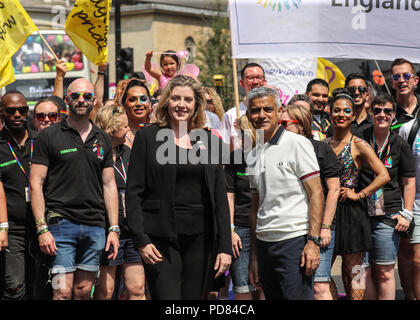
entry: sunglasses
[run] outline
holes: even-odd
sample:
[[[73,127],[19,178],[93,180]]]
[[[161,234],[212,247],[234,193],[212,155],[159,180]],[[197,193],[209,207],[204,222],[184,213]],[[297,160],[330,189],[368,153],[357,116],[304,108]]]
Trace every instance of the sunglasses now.
[[[75,101],[79,100],[80,96],[82,96],[84,101],[88,102],[93,101],[94,97],[94,93],[90,92],[70,92],[68,95],[72,101]]]
[[[27,114],[29,111],[29,106],[22,106],[18,107],[6,107],[4,111],[10,115],[14,115],[16,112],[17,110],[21,115],[23,114]]]
[[[354,96],[356,92],[356,90],[358,90],[360,94],[365,94],[363,93],[367,92],[367,88],[362,86],[358,86],[360,87],[349,87],[347,88],[349,92],[352,96]]]
[[[141,95],[137,96],[132,96],[126,99],[131,103],[135,103],[137,101],[141,104],[145,104],[149,102],[149,99],[147,95]]]
[[[47,116],[50,121],[56,121],[58,117],[58,113],[54,112],[45,113],[41,112],[35,114],[35,118],[39,121],[45,121],[45,120]]]
[[[375,116],[381,114],[382,110],[386,116],[391,116],[393,112],[393,109],[391,108],[382,108],[384,109],[374,107],[373,109],[372,107],[372,111]]]
[[[280,120],[280,125],[285,128],[286,128],[291,124],[295,123],[297,124],[300,122],[296,120],[282,120],[281,122]]]
[[[207,99],[206,102],[206,104],[213,104],[213,100],[209,99]]]
[[[410,73],[405,73],[401,74],[394,74],[392,75],[392,79],[395,81],[399,81],[401,78],[402,77],[404,81],[409,81],[414,75]]]

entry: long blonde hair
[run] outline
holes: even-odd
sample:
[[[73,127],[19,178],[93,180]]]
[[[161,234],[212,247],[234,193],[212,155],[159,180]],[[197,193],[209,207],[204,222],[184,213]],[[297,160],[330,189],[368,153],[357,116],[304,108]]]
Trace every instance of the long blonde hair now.
[[[216,91],[216,90],[210,87],[204,87],[204,91],[211,96],[212,101],[215,108],[215,112],[214,112],[219,118],[219,120],[222,120],[224,113],[225,113],[224,110],[222,101],[219,95]]]
[[[191,88],[194,93],[195,104],[195,108],[194,113],[189,120],[188,126],[188,130],[203,128],[206,121],[205,104],[204,91],[202,87],[199,82],[188,76],[179,75],[172,78],[165,87],[160,99],[155,109],[155,118],[154,122],[162,127],[169,126],[170,120],[168,110],[169,101],[173,90],[176,86],[183,87],[187,87]]]

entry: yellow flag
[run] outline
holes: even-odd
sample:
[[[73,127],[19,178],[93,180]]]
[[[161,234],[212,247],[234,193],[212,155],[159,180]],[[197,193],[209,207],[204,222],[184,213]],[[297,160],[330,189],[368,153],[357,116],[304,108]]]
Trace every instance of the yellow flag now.
[[[65,27],[66,32],[73,42],[90,61],[97,65],[101,65],[107,62],[108,58],[108,50],[107,46],[108,42],[109,20],[109,14],[112,4],[112,0],[77,0],[73,7],[66,20]]]
[[[329,83],[329,94],[331,95],[332,91],[337,88],[342,88],[345,84],[345,77],[341,71],[335,64],[328,60],[322,58],[318,58],[317,67],[317,78],[323,79]]]
[[[9,60],[9,63],[6,64],[4,68],[0,70],[0,88],[1,88],[15,81],[13,66],[12,62],[13,61]]]
[[[25,42],[28,36],[38,29],[37,28],[29,16],[21,5],[17,0],[10,0],[6,1],[0,1],[0,53],[1,51],[0,60],[0,88],[14,81],[14,74],[11,59],[15,53]]]

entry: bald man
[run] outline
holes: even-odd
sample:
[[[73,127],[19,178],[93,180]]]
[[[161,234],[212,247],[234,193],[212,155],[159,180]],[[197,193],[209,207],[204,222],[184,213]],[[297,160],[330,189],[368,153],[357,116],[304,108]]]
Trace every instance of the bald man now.
[[[52,256],[52,274],[53,300],[88,299],[99,268],[100,258],[103,250],[109,251],[113,246],[113,253],[108,255],[108,259],[115,259],[119,245],[118,208],[118,197],[113,168],[112,147],[110,137],[89,120],[89,115],[96,101],[93,85],[85,79],[79,77],[69,85],[65,101],[69,108],[68,118],[41,131],[34,146],[30,180],[32,210],[35,217],[39,244],[41,251]],[[105,212],[107,212],[109,227],[106,237],[105,230]]]

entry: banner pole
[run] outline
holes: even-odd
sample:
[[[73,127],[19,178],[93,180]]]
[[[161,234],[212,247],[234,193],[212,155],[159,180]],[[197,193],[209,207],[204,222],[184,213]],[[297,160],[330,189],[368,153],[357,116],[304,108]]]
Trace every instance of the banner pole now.
[[[40,32],[38,29],[37,31],[40,37],[51,53],[58,63],[59,59],[58,58],[52,49],[49,45],[48,43]]]
[[[377,67],[380,72],[381,72],[382,76],[384,76],[382,72],[376,59],[374,60]],[[388,93],[391,94],[390,90],[389,90],[386,80],[386,78],[384,83]]]
[[[235,101],[236,115],[238,119],[240,117],[239,100],[238,84],[237,73],[236,58],[233,58],[232,60],[233,74],[234,94]]]

